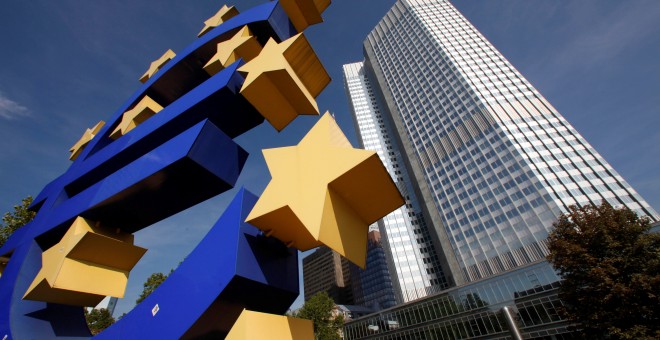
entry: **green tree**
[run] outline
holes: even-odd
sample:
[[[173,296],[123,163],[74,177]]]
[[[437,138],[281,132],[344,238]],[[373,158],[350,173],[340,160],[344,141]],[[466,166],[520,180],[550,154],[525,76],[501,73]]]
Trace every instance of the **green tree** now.
[[[2,219],[2,224],[0,224],[0,247],[2,247],[12,234],[21,227],[31,221],[36,214],[33,212],[27,209],[34,199],[30,195],[22,200],[21,204],[14,206],[14,211],[5,213]]]
[[[639,217],[632,211],[626,208],[616,209],[605,202],[599,206],[569,207],[569,212],[560,216],[549,237],[550,254],[547,258],[564,279],[558,293],[565,306],[561,311],[569,320],[577,323],[585,338],[614,339],[660,339],[660,234],[649,233],[650,223],[648,219]]]
[[[89,313],[85,307],[84,312],[85,316],[89,329],[93,336],[101,332],[113,324],[115,320],[111,315],[108,310],[104,308],[100,309],[92,309]]]
[[[344,320],[342,313],[333,318],[332,311],[335,305],[333,301],[326,292],[319,292],[310,298],[295,315],[296,317],[313,321],[314,325],[315,340],[339,340],[340,336],[339,332],[343,326]]]
[[[168,275],[161,273],[154,273],[149,276],[146,281],[143,285],[144,288],[138,299],[136,300],[136,304],[140,303],[145,299],[161,284],[167,279]]]

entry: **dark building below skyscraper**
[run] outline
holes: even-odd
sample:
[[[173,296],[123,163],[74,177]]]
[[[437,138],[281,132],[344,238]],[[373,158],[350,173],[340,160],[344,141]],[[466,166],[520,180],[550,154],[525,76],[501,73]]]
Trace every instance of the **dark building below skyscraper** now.
[[[350,274],[350,262],[337,253],[326,247],[320,247],[314,252],[303,259],[304,296],[306,301],[316,294],[323,291],[327,292],[336,304],[349,305],[353,305],[353,298]]]
[[[390,273],[388,269],[385,251],[381,239],[380,231],[370,231],[368,237],[367,264],[365,269],[363,270],[356,266],[351,265],[351,276],[353,287],[353,293],[355,304],[364,306],[374,310],[380,310],[392,307],[396,305],[396,301]]]

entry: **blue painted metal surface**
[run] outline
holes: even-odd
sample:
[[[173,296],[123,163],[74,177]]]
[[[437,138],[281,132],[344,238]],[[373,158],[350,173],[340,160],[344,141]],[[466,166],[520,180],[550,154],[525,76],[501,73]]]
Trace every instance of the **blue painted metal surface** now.
[[[297,250],[288,248],[278,240],[263,236],[258,229],[244,222],[247,215],[256,202],[257,197],[244,189],[241,189],[212,229],[177,269],[146,299],[117,323],[98,335],[98,339],[149,339],[209,337],[218,338],[224,337],[244,308],[281,314],[285,312],[298,295],[298,267]]]
[[[74,197],[63,202],[49,216],[49,221],[67,227],[81,210],[84,216],[108,226],[121,226],[126,230],[132,226],[138,229],[142,226],[181,210],[226,190],[233,186],[247,157],[247,153],[243,150],[209,121],[205,120],[196,125],[107,177]],[[38,257],[34,258],[34,240],[30,246],[32,256],[23,255],[21,250],[13,255],[0,281],[0,292],[13,290],[11,295],[0,294],[1,309],[8,310],[6,316],[11,316],[11,330],[16,331],[15,325],[31,324],[39,320],[43,323],[52,323],[59,324],[61,320],[48,320],[46,316],[34,318],[32,314],[24,313],[26,306],[31,312],[35,309],[46,309],[47,304],[22,300],[22,296],[41,266],[41,248],[38,252]],[[26,256],[23,262],[16,256]],[[22,245],[17,249],[22,250],[27,245]],[[34,327],[25,329],[32,331]]]
[[[210,31],[179,53],[144,84],[120,107],[64,174],[47,185],[35,199],[31,208],[38,212],[34,220],[13,234],[0,250],[0,256],[12,256],[0,279],[0,339],[56,338],[61,339],[90,337],[80,308],[21,299],[41,266],[41,253],[58,242],[77,215],[129,232],[134,232],[225,191],[234,185],[248,156],[232,139],[263,122],[263,118],[239,93],[245,78],[236,70],[244,63],[241,59],[212,77],[201,68],[215,54],[217,43],[230,37],[247,24],[263,45],[270,37],[279,42],[297,34],[277,0],[258,6],[238,15]],[[298,273],[297,254],[277,241],[260,235],[255,227],[241,223],[257,198],[242,189],[213,229],[169,279],[146,300],[101,336],[108,338],[168,338],[226,334],[243,307],[270,313],[283,313],[298,295]],[[165,108],[116,141],[108,137],[121,120],[123,114],[148,95]],[[156,303],[160,309],[154,316],[152,310]]]

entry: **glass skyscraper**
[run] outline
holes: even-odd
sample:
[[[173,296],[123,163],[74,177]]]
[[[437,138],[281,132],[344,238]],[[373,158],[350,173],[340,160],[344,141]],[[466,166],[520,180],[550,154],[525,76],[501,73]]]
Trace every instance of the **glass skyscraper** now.
[[[418,299],[436,291],[444,289],[449,286],[442,269],[436,249],[433,243],[419,202],[413,189],[411,178],[404,167],[401,153],[397,144],[392,138],[392,128],[384,117],[383,104],[376,96],[375,91],[367,77],[362,63],[344,65],[344,74],[345,86],[353,113],[354,123],[363,148],[376,151],[407,203],[376,223],[385,240],[384,247],[388,256],[387,261],[390,273],[396,273],[393,283],[397,302],[402,303]]]
[[[378,311],[383,309],[392,307],[396,305],[396,299],[392,283],[392,276],[387,265],[386,254],[384,249],[380,232],[377,230],[373,230],[368,233],[367,250],[367,265],[364,270],[355,265],[351,266],[351,280],[353,288],[353,296],[355,304],[364,306],[374,311]]]
[[[657,222],[658,215],[561,115],[447,0],[399,0],[364,41],[365,61],[344,66],[346,86],[359,134],[364,147],[378,152],[406,199],[406,205],[379,223],[391,255],[391,262],[401,290],[458,285],[486,278],[543,260],[548,253],[546,239],[556,217],[573,204],[599,204],[604,200],[616,207],[625,206]]]

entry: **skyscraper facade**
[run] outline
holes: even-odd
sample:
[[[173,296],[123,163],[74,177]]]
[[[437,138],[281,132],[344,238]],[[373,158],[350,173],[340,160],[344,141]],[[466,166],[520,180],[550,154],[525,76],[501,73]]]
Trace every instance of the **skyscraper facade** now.
[[[355,265],[351,265],[351,280],[353,288],[353,296],[355,304],[364,306],[369,308],[373,311],[377,311],[395,306],[396,300],[392,282],[392,276],[390,273],[380,232],[377,230],[373,230],[368,233],[367,252],[367,265],[365,269],[361,269]]]
[[[387,239],[384,243],[390,272],[396,273],[393,282],[398,303],[408,302],[425,296],[432,292],[444,289],[449,285],[445,276],[433,243],[419,202],[413,189],[413,184],[403,164],[402,155],[398,146],[392,137],[392,127],[385,120],[382,102],[376,96],[375,90],[367,77],[362,63],[344,65],[345,87],[353,113],[354,123],[362,147],[366,149],[376,151],[405,199],[407,204],[388,215],[377,223],[381,233]]]
[[[543,260],[548,253],[546,238],[556,217],[571,205],[599,204],[604,200],[615,206],[625,206],[657,222],[658,215],[561,115],[447,0],[399,0],[364,41],[365,63],[344,66],[348,92],[365,148],[383,150],[383,155],[395,158],[397,163],[387,164],[390,174],[401,182],[415,184],[403,194],[410,195],[414,213],[418,205],[429,234],[421,237],[436,245],[437,260],[449,281],[458,285],[486,278]],[[394,229],[384,229],[390,248],[407,246],[394,244],[403,240]],[[408,241],[417,252],[429,247],[409,235]],[[359,124],[368,109],[374,112],[372,121]],[[361,69],[365,82],[352,81],[356,69]],[[413,275],[397,270],[399,278]],[[395,143],[400,150],[389,150],[390,143]]]

